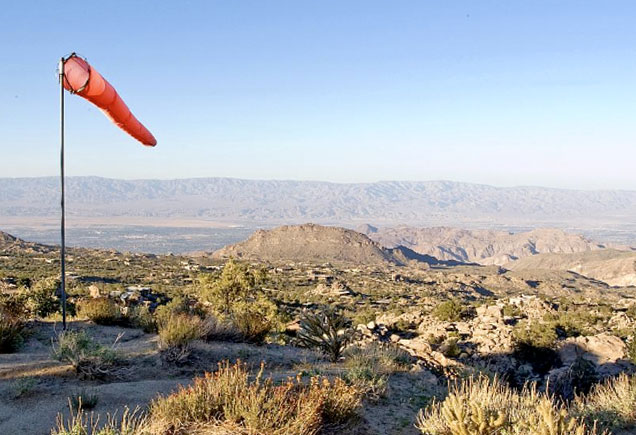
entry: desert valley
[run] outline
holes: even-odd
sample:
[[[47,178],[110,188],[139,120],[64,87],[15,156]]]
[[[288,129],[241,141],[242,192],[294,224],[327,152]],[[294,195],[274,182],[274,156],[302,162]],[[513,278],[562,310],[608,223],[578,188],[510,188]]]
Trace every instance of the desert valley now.
[[[97,427],[109,427],[117,433],[250,433],[455,434],[451,412],[474,407],[477,393],[482,401],[504,401],[530,424],[560,424],[578,433],[630,433],[634,430],[632,373],[636,367],[636,250],[625,245],[605,244],[551,228],[518,233],[434,228],[360,226],[357,230],[303,223],[257,231],[244,241],[211,252],[201,251],[185,255],[159,255],[72,247],[68,252],[67,281],[71,318],[69,332],[61,331],[58,286],[59,250],[54,246],[33,243],[2,233],[0,252],[3,318],[0,363],[0,433],[79,433],[99,416]],[[472,414],[476,424],[498,431],[512,426],[512,417],[490,402],[483,405],[492,416]],[[546,403],[547,422],[534,422],[525,402]],[[248,406],[273,407],[277,400],[296,404],[275,417]],[[193,414],[185,408],[187,400],[202,400],[207,409]],[[524,385],[539,389],[539,396],[530,399]],[[215,388],[229,388],[238,392],[226,398]],[[320,390],[312,390],[314,383],[326,383]],[[216,378],[200,377],[211,371]]]

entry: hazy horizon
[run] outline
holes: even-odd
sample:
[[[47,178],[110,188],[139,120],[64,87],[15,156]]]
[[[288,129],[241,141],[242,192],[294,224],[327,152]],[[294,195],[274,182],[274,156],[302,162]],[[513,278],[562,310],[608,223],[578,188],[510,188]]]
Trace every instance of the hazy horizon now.
[[[243,181],[259,181],[268,182],[272,181],[283,182],[293,182],[326,183],[344,185],[348,184],[355,185],[383,183],[453,183],[485,186],[505,189],[506,188],[533,188],[562,190],[585,191],[591,192],[598,191],[624,191],[629,192],[636,191],[636,188],[631,189],[615,188],[590,188],[560,187],[536,184],[535,185],[525,184],[510,185],[483,183],[469,181],[449,179],[380,179],[368,181],[331,181],[324,179],[303,179],[281,178],[266,178],[209,176],[153,178],[133,178],[95,175],[67,175],[66,178],[99,178],[111,180],[117,180],[134,182],[135,181],[175,181],[194,180],[217,179],[225,179]],[[52,175],[41,175],[12,177],[0,176],[0,179],[24,179],[47,178],[60,178],[59,174]]]

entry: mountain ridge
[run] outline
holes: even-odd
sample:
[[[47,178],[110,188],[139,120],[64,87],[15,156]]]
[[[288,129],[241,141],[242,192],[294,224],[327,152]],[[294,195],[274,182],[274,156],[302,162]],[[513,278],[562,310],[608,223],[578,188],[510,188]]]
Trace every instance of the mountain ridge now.
[[[419,226],[451,222],[455,225],[469,223],[544,226],[556,223],[570,224],[583,223],[591,227],[602,221],[617,226],[632,225],[636,220],[636,190],[605,190],[591,191],[536,187],[502,187],[447,181],[385,181],[370,183],[338,183],[315,181],[273,180],[251,180],[231,178],[201,178],[166,180],[121,180],[97,177],[67,177],[67,211],[70,216],[98,217],[125,216],[195,218],[243,223],[298,224],[309,221],[318,223],[343,225],[370,222],[374,224],[415,224]],[[0,216],[47,216],[59,210],[59,180],[55,177],[35,177],[31,178],[0,178]]]

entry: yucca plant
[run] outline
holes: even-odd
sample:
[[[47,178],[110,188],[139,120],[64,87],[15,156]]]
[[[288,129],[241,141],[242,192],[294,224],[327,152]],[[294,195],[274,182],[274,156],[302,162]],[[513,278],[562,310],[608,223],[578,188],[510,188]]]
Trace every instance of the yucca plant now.
[[[298,340],[300,344],[306,347],[319,349],[333,362],[338,361],[347,345],[353,340],[354,332],[350,325],[349,319],[331,307],[329,307],[315,313],[305,312],[300,319],[300,328],[297,334]]]

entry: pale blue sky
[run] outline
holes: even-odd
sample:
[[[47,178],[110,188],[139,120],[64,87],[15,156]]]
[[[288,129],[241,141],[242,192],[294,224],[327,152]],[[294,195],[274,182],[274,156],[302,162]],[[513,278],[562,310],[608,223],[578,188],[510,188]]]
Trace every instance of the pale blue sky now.
[[[221,176],[247,178],[308,179],[344,182],[445,179],[501,185],[538,185],[559,187],[636,189],[636,4],[628,1],[247,1],[101,2],[81,1],[6,1],[0,12],[0,126],[1,177],[55,175],[58,170],[58,91],[55,73],[57,58],[74,50],[84,56],[116,87],[133,112],[155,134],[159,143],[155,149],[144,148],[114,126],[84,99],[67,95],[67,174],[125,178],[171,178]]]

